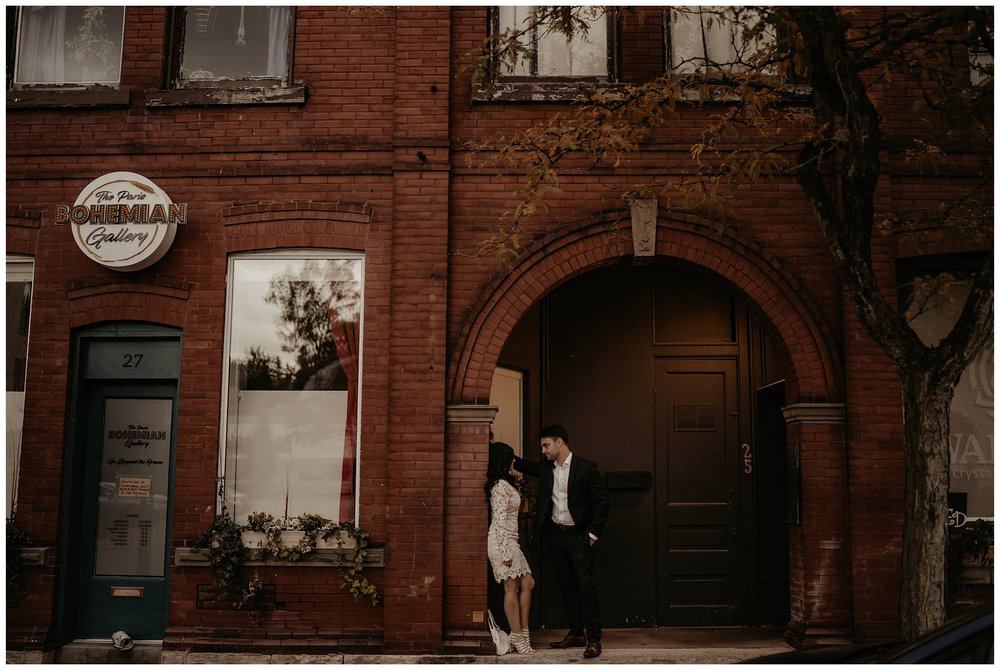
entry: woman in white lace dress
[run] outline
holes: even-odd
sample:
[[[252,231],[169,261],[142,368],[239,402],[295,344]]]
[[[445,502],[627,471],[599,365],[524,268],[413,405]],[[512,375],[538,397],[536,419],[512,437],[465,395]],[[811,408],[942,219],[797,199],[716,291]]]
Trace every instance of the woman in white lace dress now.
[[[488,556],[496,582],[504,584],[504,610],[511,629],[510,642],[518,652],[524,654],[534,653],[529,637],[529,615],[534,579],[527,561],[518,543],[518,513],[521,501],[520,495],[514,485],[513,463],[515,454],[509,445],[502,443],[491,443],[485,489],[490,506],[490,524],[488,534]]]

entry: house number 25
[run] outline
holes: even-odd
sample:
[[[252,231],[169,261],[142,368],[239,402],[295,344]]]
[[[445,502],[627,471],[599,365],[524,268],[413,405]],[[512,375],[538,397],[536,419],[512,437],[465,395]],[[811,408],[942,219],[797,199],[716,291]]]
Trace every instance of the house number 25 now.
[[[135,353],[133,354],[124,354],[123,357],[122,368],[137,368],[139,365],[144,355],[140,353]]]
[[[752,457],[752,451],[750,445],[744,442],[741,446],[743,461],[743,471],[745,474],[749,474],[753,472]]]

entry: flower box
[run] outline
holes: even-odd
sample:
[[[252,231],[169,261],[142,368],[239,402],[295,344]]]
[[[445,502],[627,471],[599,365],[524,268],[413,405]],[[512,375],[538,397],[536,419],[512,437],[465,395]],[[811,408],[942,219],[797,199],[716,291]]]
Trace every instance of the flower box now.
[[[356,541],[354,537],[349,534],[342,531],[337,531],[325,539],[322,538],[323,532],[317,533],[316,545],[317,549],[348,549],[353,550],[356,546]]]
[[[259,549],[264,548],[267,544],[267,534],[259,531],[254,531],[246,530],[241,532],[241,538],[244,546],[250,549]]]

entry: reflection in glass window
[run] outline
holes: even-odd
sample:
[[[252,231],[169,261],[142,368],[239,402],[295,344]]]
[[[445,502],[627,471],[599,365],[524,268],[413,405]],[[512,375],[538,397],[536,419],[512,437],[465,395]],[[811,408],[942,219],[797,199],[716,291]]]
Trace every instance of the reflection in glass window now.
[[[245,6],[195,6],[184,8],[184,39],[180,49],[180,81],[185,82],[258,79],[262,78],[286,80],[288,75],[288,55],[291,7]]]
[[[574,35],[571,40],[563,33],[544,23],[530,27],[518,40],[526,50],[519,55],[516,63],[504,62],[502,74],[506,76],[529,77],[607,77],[608,71],[607,19],[602,8],[583,8],[578,16],[588,24],[588,33]],[[525,6],[504,6],[499,8],[499,30],[520,31],[530,24],[532,13],[537,7]]]
[[[31,6],[20,8],[17,41],[15,83],[29,85],[36,84],[117,84],[120,78],[125,7],[86,6],[54,7]]]
[[[354,520],[363,262],[360,257],[286,252],[279,254],[233,256],[230,261],[228,356],[224,427],[226,504],[236,520],[244,522],[249,512],[260,511],[287,518],[312,512],[337,521]]]
[[[24,409],[25,382],[32,287],[33,263],[30,259],[7,258],[6,301],[7,322],[6,329],[6,453],[7,517],[11,516],[16,506],[16,499]]]
[[[756,52],[774,41],[773,29],[760,36],[751,34],[750,28],[756,24],[759,18],[758,12],[752,8],[740,7],[676,7],[670,10],[670,42],[671,64],[674,71],[680,74],[686,74],[729,70],[747,64]]]

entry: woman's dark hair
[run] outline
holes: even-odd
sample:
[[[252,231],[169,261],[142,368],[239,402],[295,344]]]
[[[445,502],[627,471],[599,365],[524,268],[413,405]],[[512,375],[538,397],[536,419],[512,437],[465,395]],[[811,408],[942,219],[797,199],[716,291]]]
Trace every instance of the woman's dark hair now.
[[[486,478],[486,482],[484,488],[487,500],[489,500],[491,491],[494,485],[500,480],[505,480],[512,484],[516,483],[509,471],[510,467],[515,455],[513,450],[508,444],[500,442],[495,442],[490,444],[489,449],[489,457]]]

